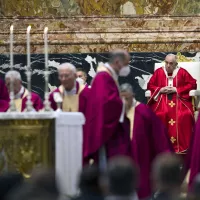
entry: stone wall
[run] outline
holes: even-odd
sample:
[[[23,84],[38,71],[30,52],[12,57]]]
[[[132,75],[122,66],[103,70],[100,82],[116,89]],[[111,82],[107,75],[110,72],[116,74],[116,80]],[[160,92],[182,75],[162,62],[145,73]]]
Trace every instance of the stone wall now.
[[[14,52],[21,54],[26,53],[26,39],[25,35],[27,26],[32,25],[31,39],[32,41],[31,53],[43,53],[43,30],[46,25],[49,29],[49,49],[50,53],[78,53],[107,52],[116,48],[124,48],[131,52],[157,52],[199,51],[200,45],[200,16],[198,15],[200,11],[200,0],[122,0],[28,0],[0,0],[0,53],[4,54],[9,52],[9,28],[12,23],[15,29],[15,45]]]
[[[21,54],[26,53],[26,28],[30,25],[32,26],[31,35],[31,40],[32,44],[31,49],[31,53],[43,53],[43,31],[45,26],[48,26],[49,30],[49,53],[84,53],[107,52],[116,48],[122,48],[126,49],[130,52],[174,52],[185,51],[183,52],[199,51],[200,47],[200,16],[196,15],[197,16],[187,16],[183,17],[179,16],[160,16],[114,17],[88,17],[84,16],[74,17],[50,17],[46,18],[42,17],[2,17],[0,20],[0,53],[2,54],[9,53],[9,28],[12,23],[14,26],[14,37],[15,43],[14,52]]]

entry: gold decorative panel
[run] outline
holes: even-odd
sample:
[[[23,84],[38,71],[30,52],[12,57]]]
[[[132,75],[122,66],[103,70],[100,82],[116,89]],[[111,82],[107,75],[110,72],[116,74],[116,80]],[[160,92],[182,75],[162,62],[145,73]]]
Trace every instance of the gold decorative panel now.
[[[53,166],[54,162],[54,154],[53,145],[54,141],[53,130],[54,121],[49,119],[43,120],[20,120],[14,119],[16,120],[0,120],[0,127],[1,125],[0,134],[0,173],[3,171],[11,171],[16,170],[22,173],[24,177],[29,178],[31,173],[32,169],[38,166]]]

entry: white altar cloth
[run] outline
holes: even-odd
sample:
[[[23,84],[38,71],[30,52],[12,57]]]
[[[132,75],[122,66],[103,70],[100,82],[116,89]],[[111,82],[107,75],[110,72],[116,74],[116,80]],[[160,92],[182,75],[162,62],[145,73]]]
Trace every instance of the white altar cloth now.
[[[0,113],[0,120],[13,119],[55,119],[55,167],[58,178],[61,191],[62,195],[69,195],[71,196],[77,194],[77,179],[79,174],[82,167],[82,143],[83,139],[82,134],[82,127],[85,122],[84,116],[82,113],[62,112],[42,112],[22,113],[14,112],[12,113]]]

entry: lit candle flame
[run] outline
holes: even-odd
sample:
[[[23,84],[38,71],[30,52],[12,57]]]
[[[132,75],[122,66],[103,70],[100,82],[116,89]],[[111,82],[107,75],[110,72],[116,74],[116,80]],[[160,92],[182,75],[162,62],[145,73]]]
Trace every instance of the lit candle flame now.
[[[27,31],[27,33],[30,33],[31,27],[32,26],[28,26]]]
[[[44,34],[47,34],[48,30],[48,27],[45,27],[44,32]]]
[[[11,25],[10,28],[10,32],[13,33],[13,25]]]

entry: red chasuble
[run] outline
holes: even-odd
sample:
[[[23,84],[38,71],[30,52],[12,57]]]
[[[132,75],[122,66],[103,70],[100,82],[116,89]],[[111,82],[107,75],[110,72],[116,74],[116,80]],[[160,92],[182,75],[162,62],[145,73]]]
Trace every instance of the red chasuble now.
[[[0,79],[0,112],[6,112],[9,107],[9,94],[6,86],[3,80]]]
[[[147,105],[141,103],[137,105],[132,113],[134,115],[133,120],[132,141],[132,146],[131,144],[132,150],[133,159],[139,167],[140,171],[140,176],[139,187],[137,192],[140,199],[148,198],[152,193],[151,186],[152,185],[150,179],[152,163],[156,156],[161,153],[166,152],[173,152],[173,148],[167,135],[167,131],[159,118],[152,111]]]
[[[148,103],[148,104],[153,110],[160,118],[168,129],[168,134],[171,141],[173,145],[175,152],[180,154],[184,154],[187,152],[189,145],[193,129],[194,123],[194,109],[192,103],[192,97],[189,96],[189,91],[197,88],[196,81],[185,69],[179,67],[174,70],[173,74],[167,74],[167,73],[164,67],[163,67],[156,70],[150,80],[147,89],[150,90],[152,95]],[[169,86],[176,87],[177,92],[170,95],[162,94],[159,93],[160,89],[165,86]]]
[[[14,100],[15,102],[16,107],[17,111],[22,112],[26,109],[26,105],[28,93],[28,91],[25,87],[24,89],[24,93],[22,94],[20,99],[16,99]],[[33,106],[33,108],[37,111],[39,111],[43,109],[43,103],[40,97],[36,93],[32,92],[31,95],[32,95],[31,99]]]
[[[79,99],[77,111],[75,112],[83,112],[81,113],[85,114],[87,102],[88,95],[90,91],[91,90],[87,87],[82,88],[81,92],[79,89],[80,89],[80,85],[77,81],[76,83],[76,94],[77,94]],[[63,97],[63,91],[61,91],[61,87],[60,87],[56,89],[50,94],[49,101],[51,102],[51,106],[53,110],[56,110],[57,109],[57,105],[55,101],[54,102],[54,97],[53,97],[55,92],[59,92]],[[79,90],[80,92],[78,95]]]
[[[114,79],[111,72],[107,68],[102,66],[102,67],[97,73],[92,83],[91,89],[88,100],[88,104],[86,112],[86,123],[84,129],[84,140],[83,144],[84,160],[84,164],[88,164],[89,160],[92,159],[97,163],[98,161],[98,152],[101,147],[105,147],[107,158],[117,155],[130,155],[130,136],[129,138],[130,128],[129,121],[126,117],[123,123],[119,122],[122,111],[123,105],[122,101],[120,97],[118,88],[117,83]]]

